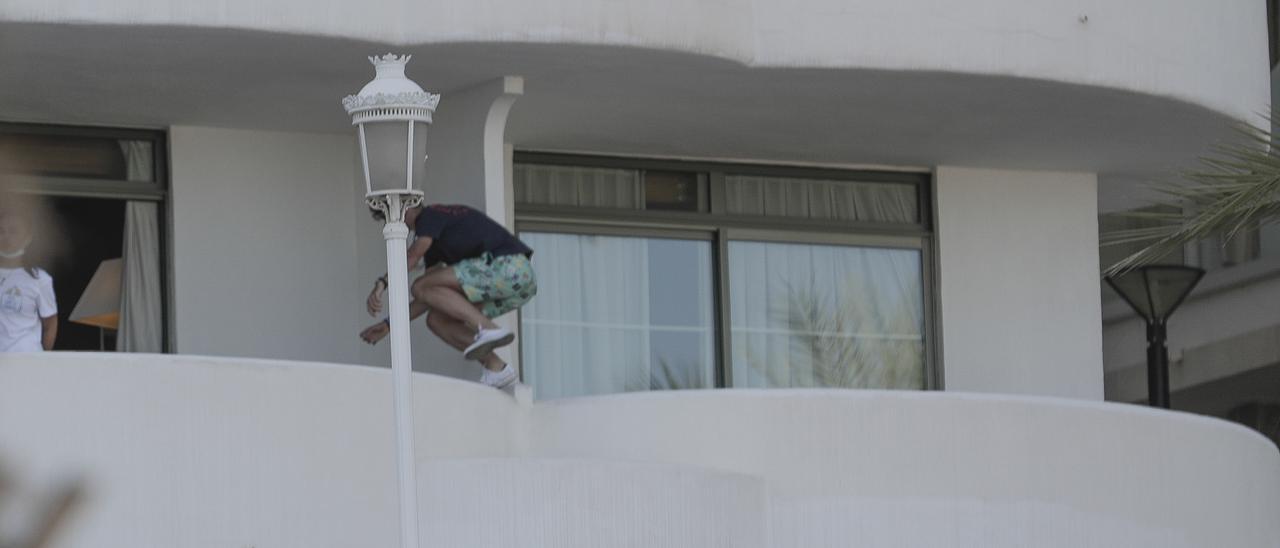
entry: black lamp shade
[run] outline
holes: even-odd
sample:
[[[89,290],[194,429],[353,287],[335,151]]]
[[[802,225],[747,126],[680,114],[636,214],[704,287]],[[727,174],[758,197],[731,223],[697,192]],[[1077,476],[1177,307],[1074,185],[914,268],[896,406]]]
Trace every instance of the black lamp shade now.
[[[1166,320],[1186,298],[1205,273],[1203,269],[1182,265],[1161,265],[1157,264],[1139,267],[1116,276],[1108,276],[1104,280],[1148,322],[1160,322]]]

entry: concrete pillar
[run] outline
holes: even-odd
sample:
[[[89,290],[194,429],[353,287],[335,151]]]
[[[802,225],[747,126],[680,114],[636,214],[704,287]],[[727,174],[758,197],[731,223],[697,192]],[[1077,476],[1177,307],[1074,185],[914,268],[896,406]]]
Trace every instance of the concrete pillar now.
[[[944,382],[946,390],[1043,395],[1095,400],[1103,399],[1103,379],[1097,213],[1097,179],[1095,174],[1018,171],[941,167],[937,171],[939,263]]]

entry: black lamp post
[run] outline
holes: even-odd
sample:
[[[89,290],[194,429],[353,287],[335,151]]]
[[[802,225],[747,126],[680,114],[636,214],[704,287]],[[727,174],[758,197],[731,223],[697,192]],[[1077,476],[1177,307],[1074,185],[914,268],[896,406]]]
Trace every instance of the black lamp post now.
[[[1183,265],[1147,265],[1104,279],[1147,323],[1147,365],[1149,406],[1169,409],[1168,354],[1166,344],[1166,325],[1169,317],[1185,299],[1206,272],[1202,269]]]

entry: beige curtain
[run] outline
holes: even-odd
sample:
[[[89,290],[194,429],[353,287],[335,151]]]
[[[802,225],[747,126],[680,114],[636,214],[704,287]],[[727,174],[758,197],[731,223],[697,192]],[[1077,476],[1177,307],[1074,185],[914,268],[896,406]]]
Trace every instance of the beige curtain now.
[[[531,164],[516,164],[514,171],[514,183],[515,201],[521,204],[569,206],[617,209],[640,209],[642,201],[639,172],[635,170]]]
[[[894,223],[919,223],[917,192],[913,185],[886,183],[866,183],[860,182],[746,175],[730,175],[725,178],[726,213],[738,215],[773,216],[851,221]]]

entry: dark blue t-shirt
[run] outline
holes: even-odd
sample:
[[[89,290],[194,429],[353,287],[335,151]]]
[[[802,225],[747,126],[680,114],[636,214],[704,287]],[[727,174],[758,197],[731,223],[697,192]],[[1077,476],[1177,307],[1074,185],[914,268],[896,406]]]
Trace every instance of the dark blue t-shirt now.
[[[487,252],[495,256],[521,254],[532,256],[533,251],[503,227],[481,212],[465,205],[446,205],[437,204],[424,206],[415,221],[415,232],[418,237],[431,237],[433,241],[424,258],[425,265],[430,266],[441,262],[452,265],[462,260],[478,257]]]

